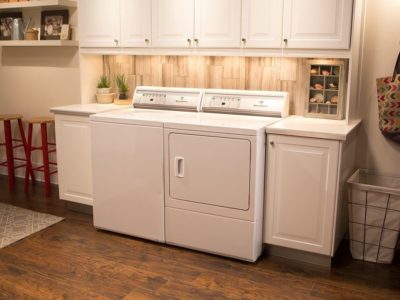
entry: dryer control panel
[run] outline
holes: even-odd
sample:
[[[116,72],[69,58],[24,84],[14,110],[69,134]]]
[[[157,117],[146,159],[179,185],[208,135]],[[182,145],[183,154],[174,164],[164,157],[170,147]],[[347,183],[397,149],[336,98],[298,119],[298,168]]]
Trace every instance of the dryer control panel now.
[[[204,92],[202,107],[202,111],[209,112],[225,113],[273,116],[284,117],[288,115],[288,98],[286,92],[253,91],[233,90],[213,90],[209,89]]]
[[[134,97],[134,101],[133,106],[137,108],[165,109],[170,110],[196,111],[200,110],[201,101],[203,93],[203,91],[199,89],[173,88],[142,87],[138,87],[135,91]]]

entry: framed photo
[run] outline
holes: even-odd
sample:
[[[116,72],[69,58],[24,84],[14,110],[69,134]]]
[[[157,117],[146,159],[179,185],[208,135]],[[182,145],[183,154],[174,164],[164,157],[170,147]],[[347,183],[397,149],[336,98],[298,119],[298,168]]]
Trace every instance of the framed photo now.
[[[22,18],[22,13],[20,12],[8,12],[4,13],[0,13],[0,40],[11,40],[11,35],[13,19],[18,18]]]
[[[62,25],[68,24],[69,20],[69,10],[57,10],[53,11],[42,11],[41,16],[41,40],[59,40],[61,35]]]

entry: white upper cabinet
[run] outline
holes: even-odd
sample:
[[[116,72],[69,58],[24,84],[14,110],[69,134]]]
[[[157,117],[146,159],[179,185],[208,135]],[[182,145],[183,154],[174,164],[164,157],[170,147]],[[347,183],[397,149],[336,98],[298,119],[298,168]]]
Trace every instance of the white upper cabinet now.
[[[236,47],[240,47],[241,11],[241,0],[195,0],[195,25],[194,46],[201,47],[218,47],[223,48]]]
[[[191,46],[193,42],[194,22],[194,7],[195,3],[194,0],[152,0],[152,45],[158,47],[184,47]]]
[[[79,42],[81,47],[115,47],[119,46],[120,34],[120,2],[115,0],[79,0],[78,5],[79,31]]]
[[[282,44],[282,37],[283,3],[284,0],[242,0],[242,46],[250,48],[280,48]]]
[[[148,47],[151,43],[151,0],[121,0],[121,47]]]
[[[285,0],[284,11],[283,39],[287,48],[310,49],[348,49],[350,45],[353,0]]]
[[[151,42],[151,0],[79,0],[78,6],[79,20],[79,31],[80,29],[79,41],[81,47],[145,47],[149,46]]]

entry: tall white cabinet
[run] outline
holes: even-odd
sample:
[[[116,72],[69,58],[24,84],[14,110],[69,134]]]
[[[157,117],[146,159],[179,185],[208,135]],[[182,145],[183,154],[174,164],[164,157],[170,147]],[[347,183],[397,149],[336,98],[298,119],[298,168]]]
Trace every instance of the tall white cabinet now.
[[[325,255],[333,256],[334,230],[337,182],[339,159],[339,141],[269,134],[268,139],[268,165],[265,216],[265,231],[264,241],[269,244]]]
[[[284,4],[283,33],[283,40],[286,47],[291,48],[305,49],[309,48],[314,49],[350,49],[350,42],[353,1],[349,0],[285,0]]]

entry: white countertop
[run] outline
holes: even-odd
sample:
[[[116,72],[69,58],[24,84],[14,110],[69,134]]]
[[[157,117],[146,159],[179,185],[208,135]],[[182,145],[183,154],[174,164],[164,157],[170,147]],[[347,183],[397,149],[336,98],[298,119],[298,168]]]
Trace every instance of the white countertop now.
[[[51,112],[55,114],[64,114],[73,115],[88,116],[93,114],[105,112],[113,110],[121,109],[126,108],[132,106],[130,105],[126,105],[106,104],[91,103],[89,104],[77,104],[65,106],[55,107],[51,108],[50,111]]]
[[[307,137],[312,137],[316,138],[340,140],[346,140],[351,133],[352,135],[362,122],[360,120],[354,121],[348,124],[343,120],[334,120],[311,118],[307,118],[300,116],[292,116],[275,123],[266,128],[266,132],[268,133]]]

